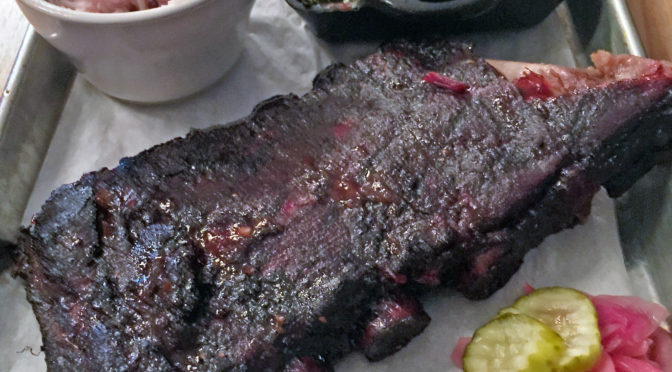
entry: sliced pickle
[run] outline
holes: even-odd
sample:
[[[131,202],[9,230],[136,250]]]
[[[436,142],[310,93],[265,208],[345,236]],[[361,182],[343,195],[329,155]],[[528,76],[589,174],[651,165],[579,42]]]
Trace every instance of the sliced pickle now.
[[[465,372],[549,372],[558,370],[557,362],[565,352],[565,344],[562,338],[549,327],[532,317],[522,314],[505,314],[494,319],[476,331],[472,340],[466,348],[463,363]]]
[[[601,338],[598,326],[597,314],[591,300],[583,293],[573,289],[557,287],[537,289],[528,295],[521,297],[512,307],[500,311],[500,315],[519,312],[539,320],[560,335],[564,342],[566,349],[558,361],[558,371],[565,372],[583,372],[589,370],[599,359],[601,355]]]

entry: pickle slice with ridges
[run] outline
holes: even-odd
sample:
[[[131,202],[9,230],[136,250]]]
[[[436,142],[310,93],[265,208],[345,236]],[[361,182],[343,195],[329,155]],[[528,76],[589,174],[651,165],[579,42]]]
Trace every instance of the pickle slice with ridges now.
[[[466,348],[463,363],[465,372],[549,372],[558,370],[557,360],[565,353],[565,344],[562,338],[549,327],[532,317],[522,314],[505,314],[494,319],[476,331],[472,340]]]
[[[558,362],[559,372],[583,372],[589,370],[599,359],[601,355],[601,338],[598,326],[597,314],[591,300],[583,293],[574,289],[558,287],[550,287],[536,290],[516,301],[512,307],[500,311],[500,315],[518,312],[532,317],[540,321],[555,331],[563,340],[567,349]]]

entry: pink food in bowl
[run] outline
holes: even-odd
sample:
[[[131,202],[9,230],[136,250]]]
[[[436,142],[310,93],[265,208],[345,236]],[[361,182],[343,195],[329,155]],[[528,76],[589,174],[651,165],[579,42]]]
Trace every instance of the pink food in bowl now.
[[[114,13],[127,12],[150,9],[176,2],[177,0],[46,0],[49,2],[56,5],[76,10],[89,12],[104,13]]]

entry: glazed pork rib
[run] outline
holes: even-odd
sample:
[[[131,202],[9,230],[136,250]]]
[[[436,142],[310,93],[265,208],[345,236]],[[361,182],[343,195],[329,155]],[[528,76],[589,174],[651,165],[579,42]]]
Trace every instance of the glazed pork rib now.
[[[615,194],[621,193],[671,149],[672,69],[664,63],[639,58],[599,54],[596,69],[578,70],[550,67],[524,69],[522,65],[493,62],[512,82],[485,60],[475,57],[467,45],[434,40],[420,43],[396,42],[351,65],[333,65],[315,77],[313,90],[303,96],[277,96],[258,105],[250,116],[234,124],[194,132],[121,161],[119,167],[93,172],[55,191],[22,235],[19,274],[27,280],[28,293],[41,327],[47,364],[51,371],[127,370],[150,371],[190,370],[207,371],[309,371],[327,369],[339,357],[357,348],[374,360],[393,352],[424,328],[429,319],[413,296],[434,285],[452,285],[474,300],[484,298],[503,285],[518,268],[527,252],[550,234],[575,225],[588,215],[592,196],[602,185]]]

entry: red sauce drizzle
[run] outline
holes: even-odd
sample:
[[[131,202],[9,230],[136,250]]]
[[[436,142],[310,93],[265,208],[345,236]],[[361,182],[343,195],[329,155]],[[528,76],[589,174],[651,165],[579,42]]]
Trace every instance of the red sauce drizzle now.
[[[465,92],[470,87],[463,82],[456,80],[439,73],[433,71],[428,73],[423,77],[423,81],[444,89],[451,91],[451,92],[460,94]]]

